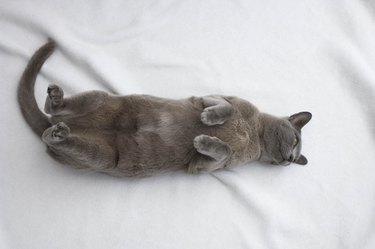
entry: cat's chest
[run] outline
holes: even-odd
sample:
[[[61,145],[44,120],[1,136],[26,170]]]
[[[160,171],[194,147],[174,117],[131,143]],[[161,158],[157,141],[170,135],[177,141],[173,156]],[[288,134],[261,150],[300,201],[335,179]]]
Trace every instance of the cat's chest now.
[[[232,154],[228,164],[238,165],[239,164],[258,159],[260,155],[260,145],[258,131],[258,125],[256,120],[244,120],[239,118],[232,120],[227,129],[225,133],[221,135],[223,141],[227,142],[232,150]]]

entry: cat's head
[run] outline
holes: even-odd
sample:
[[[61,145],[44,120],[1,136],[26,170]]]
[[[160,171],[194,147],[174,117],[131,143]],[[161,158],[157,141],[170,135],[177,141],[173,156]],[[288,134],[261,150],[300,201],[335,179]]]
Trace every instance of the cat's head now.
[[[300,112],[289,117],[281,119],[277,118],[266,118],[264,121],[263,146],[262,153],[260,160],[272,163],[274,164],[287,166],[293,163],[302,165],[306,165],[308,161],[307,161],[306,157],[301,154],[302,141],[301,140],[301,129],[310,121],[312,114],[308,112]]]

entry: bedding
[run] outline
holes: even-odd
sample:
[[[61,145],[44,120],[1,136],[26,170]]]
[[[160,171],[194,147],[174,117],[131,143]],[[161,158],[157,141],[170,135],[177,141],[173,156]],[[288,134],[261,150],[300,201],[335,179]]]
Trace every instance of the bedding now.
[[[279,1],[242,0],[196,1],[159,0],[54,1],[0,0],[0,70],[1,74],[0,163],[0,248],[67,248],[71,249],[120,248],[142,249],[147,248],[222,248],[291,249],[295,248],[368,249],[375,247],[375,2],[367,0],[301,0]],[[261,110],[279,116],[287,116],[300,111],[312,111],[313,119],[303,130],[303,153],[309,160],[308,166],[270,166],[255,162],[234,169],[199,175],[189,175],[182,171],[146,178],[118,178],[91,172],[75,170],[57,163],[45,153],[45,145],[33,133],[21,116],[16,98],[17,83],[25,66],[34,51],[47,41],[48,36],[58,41],[58,49],[45,64],[37,80],[35,93],[39,106],[43,107],[48,83],[60,84],[67,96],[87,90],[103,90],[116,94],[147,94],[171,98],[181,98],[214,94],[234,95],[249,100]]]

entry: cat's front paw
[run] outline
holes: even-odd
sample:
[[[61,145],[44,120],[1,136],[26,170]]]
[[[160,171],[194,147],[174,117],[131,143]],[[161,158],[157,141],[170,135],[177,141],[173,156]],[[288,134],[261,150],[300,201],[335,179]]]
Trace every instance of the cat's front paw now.
[[[208,107],[210,108],[205,108],[201,114],[201,121],[206,125],[210,126],[222,124],[225,122],[225,119],[221,119],[217,113],[216,112],[214,108],[212,108]]]
[[[200,135],[196,137],[195,137],[193,141],[194,148],[200,153],[211,157],[217,160],[221,158],[225,157],[230,153],[230,149],[228,145],[217,137],[213,137],[206,135]]]
[[[215,137],[211,137],[207,135],[200,135],[196,137],[195,137],[193,141],[194,148],[199,152],[202,153],[212,150],[212,149],[215,145],[215,142],[221,141],[219,139]]]

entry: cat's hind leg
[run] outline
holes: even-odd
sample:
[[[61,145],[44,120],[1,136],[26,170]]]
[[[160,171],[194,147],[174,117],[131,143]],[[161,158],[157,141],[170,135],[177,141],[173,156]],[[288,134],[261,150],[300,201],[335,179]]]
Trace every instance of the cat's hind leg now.
[[[59,86],[55,85],[50,85],[47,90],[47,95],[44,109],[47,114],[51,114],[52,116],[73,115],[80,115],[85,114],[94,110],[100,107],[105,101],[108,95],[108,94],[102,91],[91,91],[76,95],[68,98],[64,98],[64,91]]]
[[[200,135],[195,138],[193,142],[195,148],[199,153],[190,163],[188,169],[188,173],[210,172],[224,167],[226,162],[231,154],[231,150],[229,146],[224,142],[218,138],[205,135]]]
[[[51,154],[59,161],[74,167],[77,168],[91,168],[91,169],[103,172],[109,171],[117,166],[118,154],[115,149],[107,144],[105,140],[98,137],[83,137],[78,135],[70,134],[70,130],[68,126],[62,122],[60,122],[45,130],[42,136],[42,140],[46,143]]]
[[[233,106],[226,100],[223,97],[219,96],[204,96],[206,97],[202,97],[203,106],[205,107],[202,113],[201,114],[201,121],[205,124],[209,126],[222,124],[231,117],[234,111]]]

